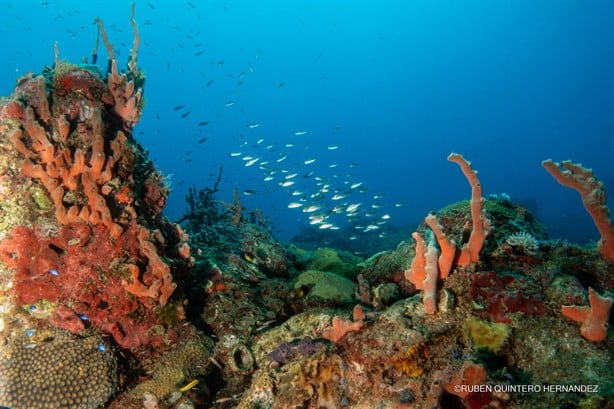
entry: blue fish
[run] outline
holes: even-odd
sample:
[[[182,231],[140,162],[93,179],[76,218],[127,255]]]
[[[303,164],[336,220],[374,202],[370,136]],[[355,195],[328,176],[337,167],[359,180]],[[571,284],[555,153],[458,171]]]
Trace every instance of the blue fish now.
[[[49,269],[48,272],[50,274],[53,276],[59,276],[59,273],[57,269],[53,268],[51,269]]]

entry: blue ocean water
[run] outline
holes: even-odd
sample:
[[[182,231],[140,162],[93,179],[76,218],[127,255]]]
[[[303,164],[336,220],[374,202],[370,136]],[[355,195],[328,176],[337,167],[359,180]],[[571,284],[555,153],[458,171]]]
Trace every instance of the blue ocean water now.
[[[260,208],[272,221],[280,238],[287,239],[309,224],[309,214],[328,214],[339,204],[346,208],[327,219],[334,226],[345,226],[348,206],[359,204],[357,212],[367,224],[415,225],[430,211],[469,197],[470,188],[457,166],[445,160],[450,151],[462,153],[478,171],[486,194],[505,193],[534,212],[552,235],[580,243],[599,238],[576,192],[560,186],[541,166],[542,159],[573,160],[593,169],[614,197],[614,53],[614,4],[610,1],[430,1],[386,0],[378,1],[282,0],[149,1],[137,1],[136,15],[141,37],[138,64],[146,73],[146,110],[134,133],[172,184],[167,213],[172,220],[180,217],[186,208],[184,198],[189,187],[212,187],[223,164],[218,200],[231,201],[235,187],[248,208]],[[78,62],[90,57],[97,33],[94,17],[102,17],[120,60],[125,63],[132,44],[129,1],[92,1],[0,1],[0,35],[4,40],[0,68],[0,95],[9,95],[18,77],[52,64],[54,42],[58,42],[61,59]],[[104,64],[107,55],[101,44],[98,63]],[[309,206],[323,207],[313,212],[303,212]],[[287,208],[290,202],[301,203],[299,208]]]

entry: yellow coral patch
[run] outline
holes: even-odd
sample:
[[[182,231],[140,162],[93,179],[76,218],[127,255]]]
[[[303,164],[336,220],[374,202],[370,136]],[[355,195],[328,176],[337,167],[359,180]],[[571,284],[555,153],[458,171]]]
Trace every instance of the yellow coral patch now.
[[[421,345],[417,344],[409,347],[406,352],[401,355],[399,359],[394,362],[395,368],[403,372],[410,377],[414,378],[422,375],[424,371],[423,367],[424,361],[424,357]]]
[[[488,349],[494,352],[498,352],[508,339],[510,332],[510,328],[506,325],[502,323],[493,323],[471,316],[465,320],[464,327],[468,332],[472,340],[475,347]]]

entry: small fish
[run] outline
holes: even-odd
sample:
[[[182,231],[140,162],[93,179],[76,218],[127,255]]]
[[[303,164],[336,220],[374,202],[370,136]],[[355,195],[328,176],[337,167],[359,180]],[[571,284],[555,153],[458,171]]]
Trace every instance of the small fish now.
[[[173,110],[174,111],[178,111],[186,107],[184,106],[186,105],[178,105],[174,107]]]
[[[361,204],[359,203],[354,203],[356,204],[351,204],[347,206],[346,211],[348,213],[352,213],[356,211]]]
[[[101,352],[106,352],[107,350],[106,346],[103,344],[98,344],[97,349]]]
[[[213,364],[218,368],[221,370],[223,369],[220,363],[213,357],[209,357],[209,361]]]
[[[257,122],[255,122],[250,124],[247,126],[251,129],[257,128],[261,125]]]
[[[271,319],[273,320],[269,320],[263,323],[258,327],[254,330],[257,332],[261,331],[264,329],[269,327],[269,326],[277,321],[276,319]]]
[[[199,50],[201,51],[197,51],[194,55],[195,56],[199,56],[205,53],[205,51],[203,50]]]
[[[317,205],[310,205],[306,207],[301,210],[306,213],[311,213],[317,211],[321,209],[321,206]]]
[[[294,144],[290,143],[286,143],[284,146],[288,148],[294,147]]]
[[[298,208],[302,206],[303,206],[303,204],[298,202],[290,202],[287,207],[291,209]]]
[[[34,329],[27,329],[26,332],[26,336],[30,338],[31,337],[35,334],[36,330]]]
[[[272,176],[267,176],[262,180],[266,181],[270,181],[274,179],[274,177]]]
[[[50,275],[55,276],[59,276],[59,273],[57,269],[53,268],[52,268],[47,271]]]
[[[295,137],[296,136],[300,136],[304,135],[308,133],[307,131],[301,130],[302,131],[298,131],[294,132]]]
[[[312,159],[308,159],[303,162],[306,166],[307,165],[314,163],[316,160],[316,158],[310,158]]]
[[[276,160],[276,162],[280,163],[280,162],[284,161],[287,157],[287,155],[285,155]]]
[[[79,318],[83,321],[88,321],[89,319],[87,315],[80,315]]]
[[[256,191],[251,189],[247,189],[243,191],[243,194],[247,196],[252,195],[256,193]]]
[[[283,178],[288,179],[292,179],[296,177],[297,175],[298,177],[298,173],[292,173],[287,175]]]
[[[242,155],[242,153],[240,152],[230,152],[228,155],[231,157],[237,157]]]
[[[33,349],[38,345],[35,343],[31,343],[24,345],[24,349]]]
[[[285,81],[280,81],[282,82],[278,83],[277,87],[280,88],[284,87],[285,83]]]
[[[259,158],[254,158],[252,159],[247,161],[244,166],[247,167],[254,165],[255,163],[259,161]]]
[[[200,138],[197,142],[198,144],[202,144],[206,142],[209,138],[210,137],[204,137]]]
[[[381,219],[386,220],[388,220],[392,217],[388,214],[385,214],[381,216]]]
[[[234,400],[234,398],[232,397],[222,397],[217,399],[212,403],[217,404],[219,404],[228,402]]]
[[[249,62],[248,64],[248,68],[250,72],[250,73],[254,73],[254,71],[255,71],[253,67]]]
[[[333,227],[334,225],[330,223],[323,223],[319,225],[319,229],[328,229]]]
[[[319,224],[326,220],[326,216],[317,214],[313,214],[309,216],[310,223],[309,221],[309,223],[310,225]]]
[[[371,208],[376,209],[382,208],[384,206],[381,204],[375,203],[376,204],[372,204],[371,207]]]
[[[358,182],[353,184],[350,186],[350,189],[355,189],[359,187],[364,183],[362,182]]]
[[[337,150],[338,148],[338,146],[336,145],[331,145],[326,148],[329,150]]]
[[[186,118],[190,115],[191,111],[192,110],[190,110],[186,112],[181,115],[181,119],[185,119]]]
[[[336,201],[339,200],[343,199],[347,197],[347,195],[343,194],[336,194],[332,196],[332,200]]]
[[[286,180],[278,184],[283,187],[288,187],[294,184],[295,182],[291,180]]]
[[[207,121],[202,121],[197,124],[198,127],[202,127],[207,125],[211,122]]]
[[[261,138],[257,140],[256,145],[259,145],[263,143],[264,142],[264,138]]]
[[[210,80],[204,85],[207,87],[208,87],[214,83],[214,80]]]
[[[223,105],[226,107],[230,107],[234,105],[235,103],[235,101],[228,101]]]
[[[199,379],[195,379],[191,381],[184,386],[180,388],[179,389],[180,392],[185,392],[189,390],[195,386],[199,383]]]

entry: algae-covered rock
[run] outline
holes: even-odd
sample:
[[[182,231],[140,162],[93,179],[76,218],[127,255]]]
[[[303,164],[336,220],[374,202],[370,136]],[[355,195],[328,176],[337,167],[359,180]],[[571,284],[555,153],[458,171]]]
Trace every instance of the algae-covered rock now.
[[[508,339],[510,332],[510,327],[502,323],[492,323],[470,316],[465,321],[464,326],[471,338],[475,347],[488,349],[496,353],[501,349]]]
[[[329,326],[334,314],[330,311],[324,310],[320,311],[310,311],[298,314],[292,317],[283,324],[268,331],[259,336],[253,347],[256,360],[259,367],[268,367],[269,361],[266,356],[281,344],[303,339],[305,337],[317,337],[323,330]]]
[[[344,305],[353,302],[353,294],[354,282],[343,277],[329,272],[313,270],[308,270],[300,275],[294,287],[297,291],[304,295],[304,298],[308,301],[320,302],[326,305]]]
[[[141,383],[129,392],[132,397],[142,398],[147,393],[154,395],[156,398],[161,399],[168,396],[179,387],[204,374],[209,363],[209,358],[213,353],[213,342],[208,338],[203,336],[199,336],[192,339],[188,339],[183,345],[178,345],[172,350],[163,355],[156,369],[153,373],[151,378]]]
[[[364,260],[348,252],[334,249],[326,247],[317,249],[312,251],[304,250],[295,247],[290,250],[292,250],[298,262],[303,265],[309,270],[314,270],[325,271],[341,275],[347,278],[354,278],[357,270],[357,264]]]

